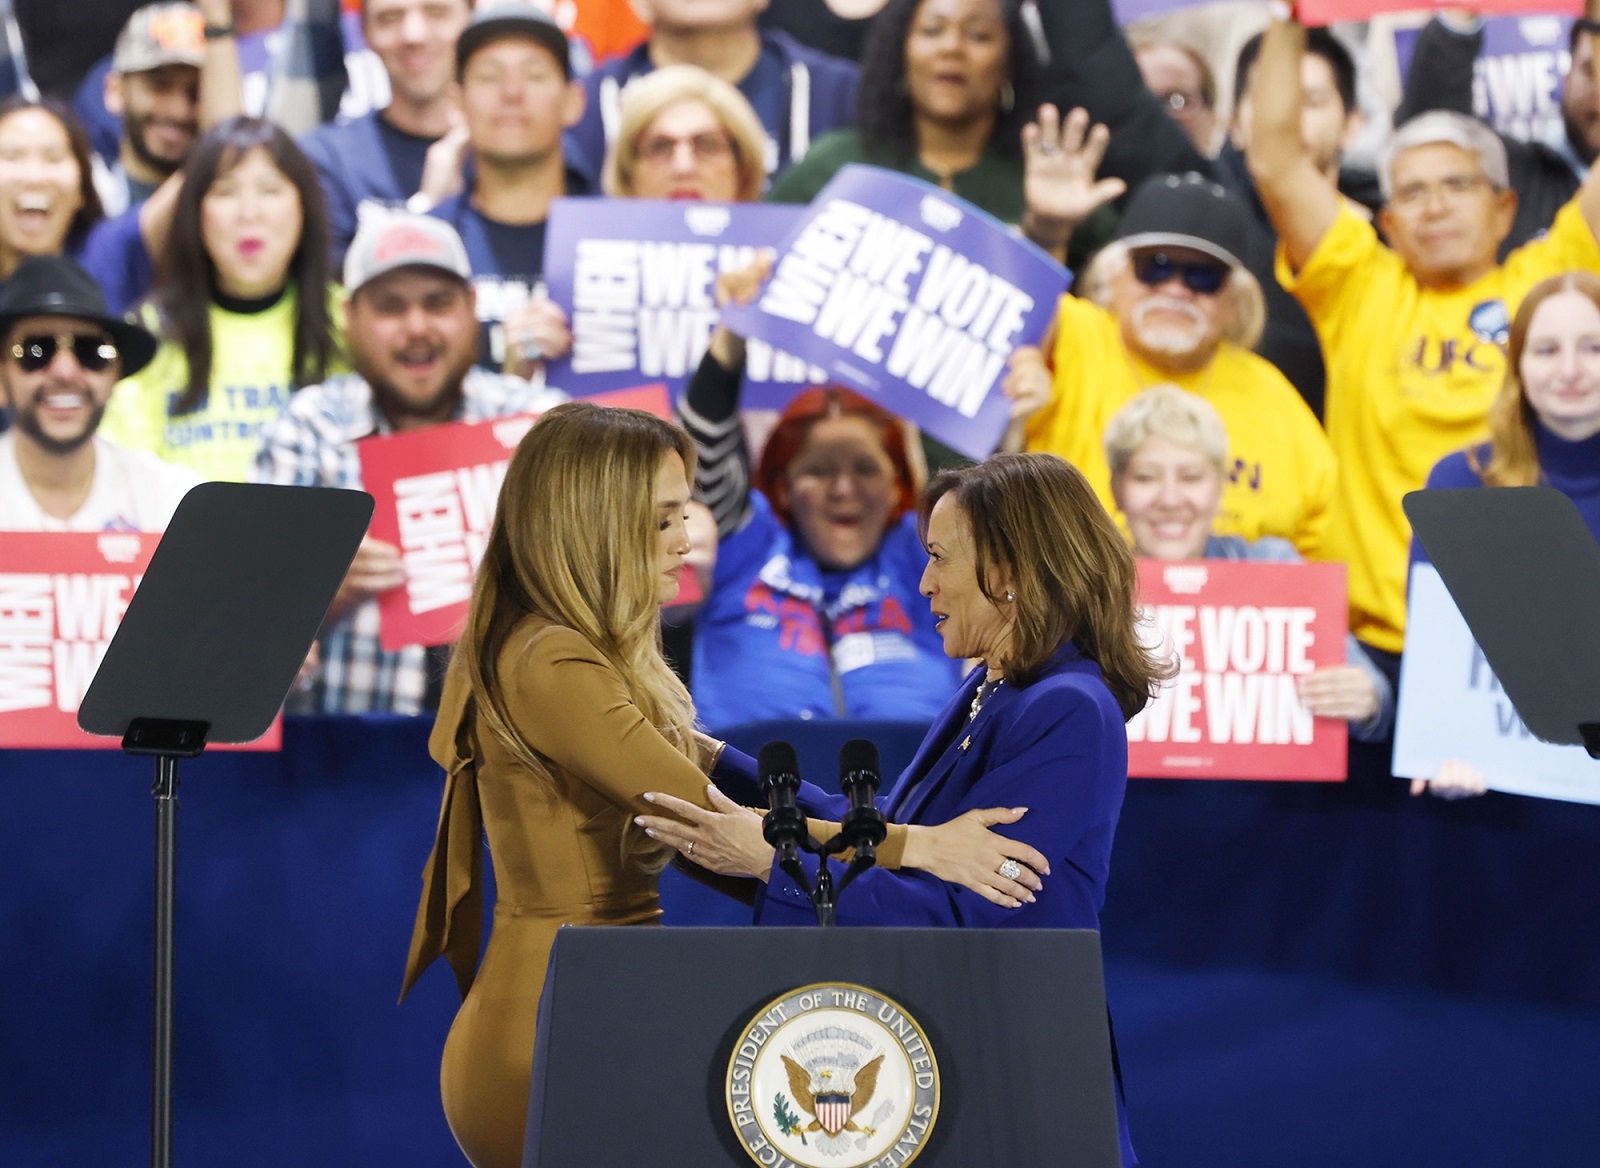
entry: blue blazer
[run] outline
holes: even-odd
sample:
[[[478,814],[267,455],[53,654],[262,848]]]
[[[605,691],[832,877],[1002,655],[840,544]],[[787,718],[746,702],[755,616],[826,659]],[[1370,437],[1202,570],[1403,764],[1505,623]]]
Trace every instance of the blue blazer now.
[[[1057,652],[1033,684],[1020,688],[1006,682],[990,694],[975,720],[967,717],[983,671],[971,672],[934,722],[908,768],[879,804],[889,822],[938,825],[976,808],[1028,807],[1022,820],[996,829],[1043,852],[1052,866],[1034,903],[1014,909],[1001,908],[965,888],[913,869],[867,871],[841,896],[837,919],[841,925],[1098,928],[1113,838],[1127,782],[1127,744],[1124,719],[1096,664],[1070,643]],[[814,912],[805,894],[776,864],[756,903],[756,924],[814,925]],[[837,821],[849,807],[846,798],[803,783],[799,801],[808,815]],[[807,872],[814,880],[817,858],[806,856]]]
[[[1022,689],[1006,683],[991,693],[974,720],[968,715],[984,671],[973,670],[937,718],[906,771],[879,804],[889,822],[938,825],[976,808],[1028,807],[1021,820],[995,829],[1042,851],[1052,866],[1034,903],[1011,909],[996,906],[976,893],[918,870],[868,869],[840,897],[836,919],[840,925],[1098,929],[1113,839],[1127,780],[1127,742],[1124,717],[1095,663],[1070,643],[1058,651],[1035,681]],[[755,922],[769,925],[815,925],[815,914],[808,898],[775,861],[767,884],[756,893]],[[848,800],[804,782],[798,800],[807,815],[838,821],[848,808]],[[1119,1074],[1115,1096],[1122,1164],[1136,1165]],[[810,880],[815,881],[817,858],[802,856]],[[729,769],[749,769],[744,756]]]

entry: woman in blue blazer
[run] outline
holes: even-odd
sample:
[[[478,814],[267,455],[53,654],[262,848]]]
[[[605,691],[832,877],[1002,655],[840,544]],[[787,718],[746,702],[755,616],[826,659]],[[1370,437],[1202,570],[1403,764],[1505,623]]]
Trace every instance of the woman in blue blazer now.
[[[978,661],[932,726],[910,765],[880,805],[889,820],[909,825],[902,849],[859,878],[837,907],[840,925],[1097,928],[1127,773],[1126,719],[1144,707],[1165,669],[1135,635],[1137,574],[1127,544],[1079,471],[1052,454],[997,455],[979,465],[940,473],[925,491],[920,513],[929,562],[921,581],[949,657]],[[757,923],[804,925],[815,921],[811,906],[760,835],[760,816],[717,797],[715,813],[667,796],[651,800],[680,818],[644,817],[647,829],[711,871],[758,877]],[[809,816],[837,820],[848,807],[844,800],[803,783],[800,803]],[[990,844],[956,847],[954,833],[991,827]],[[1036,851],[1037,877],[1020,863]],[[1134,1162],[1123,1124],[1124,1162]]]

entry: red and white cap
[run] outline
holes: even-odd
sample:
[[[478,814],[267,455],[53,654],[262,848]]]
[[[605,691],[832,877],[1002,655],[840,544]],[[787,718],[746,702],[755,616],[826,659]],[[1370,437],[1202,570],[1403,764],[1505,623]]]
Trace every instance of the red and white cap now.
[[[441,271],[468,282],[472,275],[471,264],[460,236],[452,226],[440,219],[404,211],[391,211],[365,215],[347,252],[344,268],[344,287],[350,295],[378,277],[402,268],[423,267]]]

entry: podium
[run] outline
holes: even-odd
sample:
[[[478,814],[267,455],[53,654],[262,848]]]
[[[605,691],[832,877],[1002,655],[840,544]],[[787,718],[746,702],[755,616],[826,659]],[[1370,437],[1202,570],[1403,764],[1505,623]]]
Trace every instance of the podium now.
[[[584,927],[561,929],[553,946],[538,1028],[523,1168],[597,1164],[794,1165],[800,1168],[906,1163],[913,1152],[917,1168],[1050,1164],[1059,1168],[1117,1168],[1120,1155],[1099,935],[1092,930],[804,929]],[[896,1104],[890,1087],[903,1050],[911,1069],[910,1106]]]

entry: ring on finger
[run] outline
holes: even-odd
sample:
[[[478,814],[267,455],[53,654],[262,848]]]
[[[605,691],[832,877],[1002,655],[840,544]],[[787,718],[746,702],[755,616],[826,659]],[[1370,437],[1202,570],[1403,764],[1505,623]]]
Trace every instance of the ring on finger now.
[[[692,856],[696,841],[690,840],[684,850],[685,856]]]
[[[1022,870],[1020,865],[1013,859],[1008,858],[998,868],[998,875],[1007,880],[1016,880],[1020,875]]]

